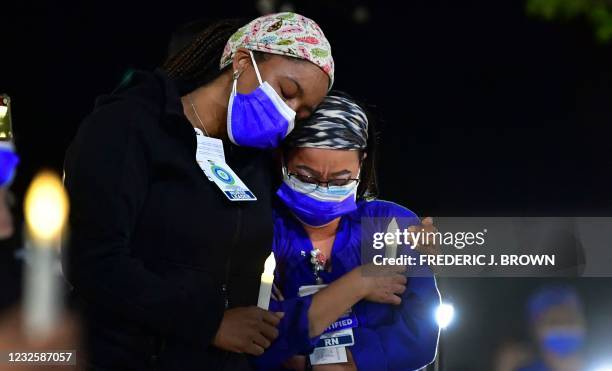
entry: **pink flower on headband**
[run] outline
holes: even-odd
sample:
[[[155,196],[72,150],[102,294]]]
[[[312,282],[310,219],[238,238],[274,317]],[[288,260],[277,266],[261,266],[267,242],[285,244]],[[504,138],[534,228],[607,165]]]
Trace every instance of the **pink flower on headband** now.
[[[309,36],[310,37],[302,37],[296,38],[297,41],[306,42],[304,43],[313,44],[318,44],[319,42],[319,40],[317,38]]]

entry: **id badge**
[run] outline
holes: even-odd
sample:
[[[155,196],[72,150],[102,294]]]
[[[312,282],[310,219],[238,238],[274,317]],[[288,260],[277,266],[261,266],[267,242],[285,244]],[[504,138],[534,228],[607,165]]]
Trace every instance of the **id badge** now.
[[[310,361],[312,365],[328,364],[335,363],[344,363],[348,362],[346,351],[346,347],[354,345],[353,329],[350,328],[321,335],[320,339],[317,344],[312,354],[310,354]]]
[[[358,321],[357,317],[353,312],[349,310],[349,312],[345,314],[336,321],[331,324],[324,332],[324,334],[336,332],[341,330],[350,329],[354,328],[358,326]]]
[[[316,348],[313,353],[309,356],[311,365],[317,365],[339,363],[344,363],[348,362],[347,354],[345,347],[336,347],[334,348]]]
[[[226,197],[231,201],[256,201],[257,199],[255,195],[251,192],[241,180],[227,164],[223,162],[218,162],[208,159],[207,158],[203,169],[206,174],[219,188]]]
[[[222,140],[205,136],[195,128],[197,141],[196,156],[196,161],[207,177],[210,181],[214,182],[224,195],[232,202],[241,201],[257,201],[256,197],[248,188],[225,161],[223,146]]]

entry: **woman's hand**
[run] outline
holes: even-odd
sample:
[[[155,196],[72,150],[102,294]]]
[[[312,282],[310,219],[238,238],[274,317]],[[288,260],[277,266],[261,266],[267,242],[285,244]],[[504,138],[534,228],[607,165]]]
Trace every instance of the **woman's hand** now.
[[[423,238],[419,241],[415,241],[411,239],[410,243],[419,253],[429,255],[438,255],[440,252],[439,245],[435,244],[435,239]],[[423,218],[420,226],[410,226],[406,229],[413,234],[409,235],[411,236],[419,232],[424,236],[428,234],[435,234],[439,230],[434,226],[432,217]]]
[[[356,282],[362,290],[362,295],[365,300],[386,304],[401,305],[401,300],[400,295],[405,292],[407,279],[403,273],[407,270],[405,266],[376,266],[369,264],[354,269],[349,274],[355,275]]]
[[[264,310],[255,306],[243,307],[225,310],[222,321],[213,341],[213,345],[221,349],[237,353],[246,353],[257,356],[262,354],[278,336],[278,331],[276,327],[285,313],[277,313]]]

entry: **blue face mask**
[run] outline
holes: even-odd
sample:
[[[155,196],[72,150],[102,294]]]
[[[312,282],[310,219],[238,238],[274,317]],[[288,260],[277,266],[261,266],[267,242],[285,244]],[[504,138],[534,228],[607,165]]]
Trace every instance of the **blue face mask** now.
[[[19,157],[15,154],[13,145],[9,142],[0,142],[0,188],[10,184],[14,178],[15,172],[16,167],[19,161]]]
[[[585,341],[584,331],[582,329],[562,328],[551,329],[546,332],[542,340],[542,344],[544,349],[560,357],[567,357],[577,354],[582,348]]]
[[[325,226],[335,219],[351,212],[357,209],[356,202],[356,193],[359,182],[353,182],[344,186],[332,186],[324,187],[313,184],[303,182],[295,178],[288,175],[284,168],[283,183],[277,192],[277,196],[281,199],[297,219],[310,226],[319,227]]]
[[[227,129],[230,140],[236,145],[264,149],[270,149],[277,148],[285,137],[293,130],[296,112],[292,110],[267,82],[262,82],[261,77],[252,52],[249,51],[260,86],[249,94],[241,94],[237,92],[237,82],[238,76],[234,75],[233,86],[229,101],[227,119]]]

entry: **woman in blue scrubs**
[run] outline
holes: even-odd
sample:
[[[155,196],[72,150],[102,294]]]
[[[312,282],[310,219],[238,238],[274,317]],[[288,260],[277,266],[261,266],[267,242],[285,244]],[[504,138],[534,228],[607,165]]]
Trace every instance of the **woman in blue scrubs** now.
[[[364,274],[368,261],[362,254],[361,236],[364,223],[378,224],[377,231],[384,232],[391,220],[400,221],[399,228],[422,225],[417,216],[409,210],[394,203],[375,199],[374,149],[375,137],[364,110],[349,97],[339,93],[331,93],[321,104],[309,120],[296,129],[287,140],[283,158],[283,182],[277,193],[278,199],[274,214],[274,241],[273,250],[277,264],[275,274],[276,298],[270,303],[270,309],[285,312],[279,328],[279,336],[264,354],[255,360],[259,370],[311,369],[316,370],[418,370],[434,360],[439,332],[433,313],[441,301],[434,277],[429,267],[406,267],[390,266],[380,268],[385,274]],[[320,287],[311,285],[328,285],[311,295],[306,295]]]

